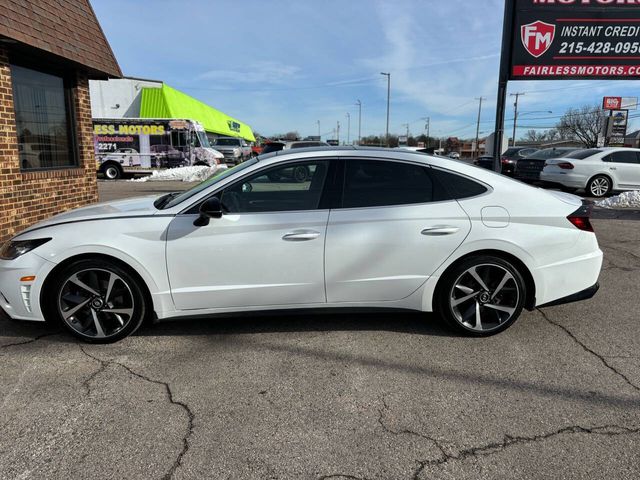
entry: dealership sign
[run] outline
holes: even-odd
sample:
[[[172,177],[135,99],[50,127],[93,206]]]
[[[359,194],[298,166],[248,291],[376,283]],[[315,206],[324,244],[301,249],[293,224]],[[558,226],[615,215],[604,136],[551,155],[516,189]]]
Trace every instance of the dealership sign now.
[[[512,26],[511,51],[509,70],[509,80],[549,79],[640,79],[640,0],[505,0],[514,2],[513,18],[507,20],[507,24]]]
[[[603,110],[637,110],[638,102],[638,97],[604,97],[603,102]]]

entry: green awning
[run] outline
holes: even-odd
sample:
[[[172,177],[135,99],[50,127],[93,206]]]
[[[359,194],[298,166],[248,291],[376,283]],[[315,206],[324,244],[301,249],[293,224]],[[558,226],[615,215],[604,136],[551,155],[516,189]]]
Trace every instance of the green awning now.
[[[253,132],[249,126],[225,114],[182,92],[163,84],[162,88],[143,87],[141,101],[140,114],[141,118],[165,118],[188,119],[198,121],[207,132],[225,136],[240,137],[251,142],[256,142]]]

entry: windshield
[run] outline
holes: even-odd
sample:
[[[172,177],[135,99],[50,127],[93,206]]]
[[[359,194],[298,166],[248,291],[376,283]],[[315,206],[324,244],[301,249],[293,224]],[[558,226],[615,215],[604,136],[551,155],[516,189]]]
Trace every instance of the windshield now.
[[[208,138],[205,133],[206,132],[200,131],[196,131],[196,134],[198,139],[200,143],[200,146],[204,148],[211,148],[211,145]]]
[[[239,146],[241,142],[237,139],[230,139],[220,138],[216,140],[215,145],[224,146]]]
[[[564,158],[575,159],[585,159],[601,152],[600,150],[594,149],[588,149],[584,150],[580,150],[576,151],[564,156]]]
[[[232,175],[258,163],[258,158],[253,158],[232,168],[226,170],[221,173],[214,176],[197,185],[191,189],[184,192],[174,198],[170,201],[158,208],[165,209],[171,208],[183,202]]]

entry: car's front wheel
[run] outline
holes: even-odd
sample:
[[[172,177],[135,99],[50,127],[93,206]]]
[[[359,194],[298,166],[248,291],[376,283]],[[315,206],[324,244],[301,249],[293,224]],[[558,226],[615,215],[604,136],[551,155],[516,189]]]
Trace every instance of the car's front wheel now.
[[[478,336],[489,336],[505,330],[515,322],[522,312],[526,297],[526,286],[522,276],[516,267],[502,258],[491,256],[475,256],[465,260],[446,273],[443,277],[437,293],[437,304],[439,312],[443,318],[451,327],[466,334]]]
[[[53,318],[73,335],[87,342],[94,343],[110,343],[115,342],[135,332],[141,325],[148,311],[147,305],[140,281],[127,270],[113,263],[100,259],[82,259],[64,267],[47,286],[45,309],[49,318]]]

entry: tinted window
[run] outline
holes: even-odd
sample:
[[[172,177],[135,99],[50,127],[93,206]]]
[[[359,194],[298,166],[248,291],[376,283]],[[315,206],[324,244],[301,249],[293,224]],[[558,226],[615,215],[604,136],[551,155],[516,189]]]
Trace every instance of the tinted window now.
[[[262,153],[263,154],[271,153],[283,150],[284,148],[284,144],[278,143],[270,143],[272,144],[268,144],[263,148]]]
[[[343,208],[356,208],[416,204],[425,203],[433,201],[434,192],[433,183],[427,168],[422,166],[397,162],[353,159],[346,161],[345,176],[345,183],[343,197]]]
[[[61,77],[25,68],[11,65],[11,74],[20,164],[22,170],[55,168],[73,166],[77,164],[72,145],[72,127],[70,122],[68,94]]]
[[[601,153],[601,150],[595,149],[586,149],[584,150],[578,150],[568,154],[563,157],[566,158],[575,159],[582,160],[580,159],[585,159],[594,155]]]
[[[615,152],[611,154],[604,158],[604,161],[616,163],[635,164],[640,163],[638,159],[638,153],[634,151],[618,151],[620,152]]]
[[[220,195],[221,204],[226,213],[246,213],[315,210],[319,206],[329,165],[328,161],[314,161],[275,167],[268,169],[236,183],[225,189]]]
[[[434,168],[432,169],[432,173],[437,182],[442,185],[449,195],[449,198],[460,199],[470,198],[476,196],[486,193],[487,189],[485,186],[466,177]]]
[[[227,139],[221,138],[216,140],[215,145],[224,146],[240,146],[240,140],[234,139]]]

